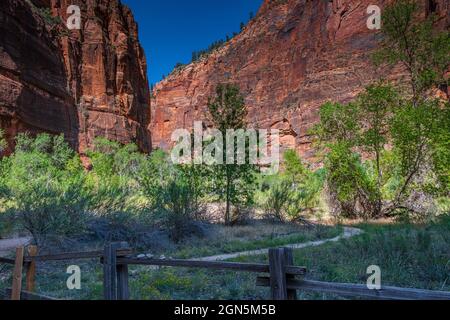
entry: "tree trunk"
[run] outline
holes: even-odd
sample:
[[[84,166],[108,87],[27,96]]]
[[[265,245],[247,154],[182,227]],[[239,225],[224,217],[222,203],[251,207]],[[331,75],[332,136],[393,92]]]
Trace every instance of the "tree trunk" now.
[[[231,180],[231,176],[229,170],[230,170],[227,166],[226,175],[226,204],[225,221],[225,225],[230,225],[231,221],[230,213],[231,209],[231,196],[230,192]]]
[[[377,148],[376,152],[376,156],[377,176],[377,192],[376,207],[375,211],[376,218],[379,218],[381,214],[382,210],[382,205],[381,190],[382,178],[382,174],[380,162],[380,152]]]

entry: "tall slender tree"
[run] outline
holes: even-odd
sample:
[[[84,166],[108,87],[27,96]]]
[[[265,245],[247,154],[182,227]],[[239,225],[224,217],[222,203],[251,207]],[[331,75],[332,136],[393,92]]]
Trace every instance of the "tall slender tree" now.
[[[223,164],[216,165],[214,172],[215,191],[219,198],[226,202],[225,217],[225,222],[228,226],[232,223],[231,210],[232,206],[247,205],[251,203],[253,199],[254,178],[255,166],[248,163],[244,164],[232,163],[227,163],[226,155],[229,153],[227,149],[227,143],[224,143],[223,158]],[[217,86],[215,97],[209,99],[208,107],[210,118],[216,129],[220,131],[223,137],[227,137],[227,130],[234,129],[234,130],[245,129],[246,125],[247,108],[238,87],[232,84],[221,84]],[[237,144],[233,144],[234,151],[235,156],[237,152]]]

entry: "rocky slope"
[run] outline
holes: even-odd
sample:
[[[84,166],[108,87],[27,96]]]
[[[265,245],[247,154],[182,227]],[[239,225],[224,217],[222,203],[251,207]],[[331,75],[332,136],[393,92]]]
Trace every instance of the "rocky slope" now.
[[[63,133],[73,146],[82,152],[91,144],[94,138],[100,136],[125,143],[130,142],[137,142],[143,151],[151,150],[151,139],[148,127],[150,122],[150,99],[146,74],[146,63],[143,51],[139,44],[137,26],[129,9],[116,0],[3,0],[0,9],[0,126],[6,131],[10,150],[13,146],[13,138],[19,132],[25,131],[36,132]],[[81,29],[69,31],[63,26],[68,16],[67,7],[73,4],[81,8],[82,19]]]
[[[191,128],[194,121],[205,120],[207,100],[219,82],[229,82],[237,83],[245,97],[249,112],[248,121],[250,125],[267,129],[274,128],[281,129],[283,148],[295,148],[308,158],[313,156],[308,130],[318,119],[318,109],[325,101],[334,100],[345,102],[351,100],[369,83],[380,76],[397,79],[404,75],[401,69],[389,70],[375,70],[370,61],[370,54],[379,41],[379,32],[367,29],[367,7],[375,2],[367,0],[265,0],[258,14],[241,33],[220,49],[204,59],[175,72],[155,87],[152,105],[152,135],[154,147],[169,148],[171,133],[177,128]],[[442,26],[449,27],[450,2],[446,0],[422,0],[424,13],[437,12]],[[381,0],[376,3],[382,7],[389,1]]]

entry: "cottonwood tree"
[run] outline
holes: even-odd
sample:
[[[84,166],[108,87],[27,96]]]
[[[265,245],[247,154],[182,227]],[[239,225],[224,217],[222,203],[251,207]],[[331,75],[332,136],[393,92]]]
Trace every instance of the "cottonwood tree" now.
[[[432,189],[435,194],[448,194],[450,158],[449,145],[450,135],[448,131],[449,119],[449,104],[445,101],[432,98],[429,93],[430,89],[448,84],[444,77],[450,62],[450,37],[448,31],[440,32],[433,28],[433,15],[425,19],[420,17],[419,7],[415,1],[407,0],[400,0],[387,7],[385,11],[382,32],[384,36],[382,47],[375,55],[376,60],[382,60],[390,64],[402,64],[409,73],[408,83],[411,88],[410,92],[388,85],[382,81],[368,87],[354,102],[345,105],[329,103],[324,105],[319,112],[321,120],[315,131],[323,148],[328,152],[324,159],[327,170],[327,182],[339,204],[341,212],[372,217],[378,217],[391,215],[400,210],[418,213],[409,199],[413,192],[425,193]]]
[[[400,103],[400,98],[396,91],[391,86],[379,83],[367,87],[365,91],[358,97],[357,103],[358,111],[357,115],[360,128],[358,145],[365,152],[369,154],[374,161],[375,170],[374,171],[375,181],[372,188],[373,192],[372,196],[373,208],[372,215],[377,216],[382,215],[382,195],[383,177],[384,171],[382,167],[382,158],[385,152],[387,144],[389,140],[389,131],[393,113],[398,107]]]
[[[430,88],[444,86],[448,86],[448,78],[446,79],[445,74],[450,64],[450,33],[448,31],[439,31],[434,28],[434,24],[436,21],[436,17],[433,13],[424,19],[421,16],[420,6],[416,0],[398,0],[386,8],[382,17],[383,25],[381,31],[383,36],[382,47],[375,53],[374,57],[377,64],[385,64],[394,65],[399,63],[403,65],[409,73],[410,79],[409,83],[412,93],[414,105],[417,105],[421,99],[426,99],[426,93]]]
[[[230,152],[227,149],[227,143],[223,143],[223,164],[215,165],[212,170],[213,174],[214,189],[218,197],[226,203],[225,216],[225,223],[229,226],[232,222],[231,212],[232,206],[247,205],[251,204],[253,200],[255,174],[256,170],[255,166],[246,161],[246,164],[239,164],[236,162],[237,156],[237,144],[233,143],[233,150],[235,162],[232,164],[227,163],[226,155]],[[245,105],[243,96],[241,95],[238,87],[231,84],[221,84],[217,86],[215,96],[209,99],[208,106],[210,119],[214,126],[222,133],[222,137],[227,137],[227,130],[233,129],[237,130],[246,128],[246,124],[247,109]],[[245,152],[248,152],[248,144]]]
[[[382,32],[384,36],[382,47],[375,55],[375,62],[384,61],[391,65],[401,63],[409,73],[409,83],[412,95],[411,99],[405,99],[402,108],[395,109],[393,122],[391,128],[395,150],[400,158],[404,180],[394,202],[395,206],[399,205],[408,195],[408,189],[420,173],[427,168],[431,168],[440,183],[439,189],[441,193],[449,190],[448,185],[449,178],[450,154],[448,150],[450,135],[448,128],[449,121],[449,104],[430,97],[429,90],[435,88],[448,88],[449,80],[446,74],[450,66],[450,32],[446,30],[440,31],[434,27],[437,18],[433,13],[424,19],[421,17],[420,6],[416,0],[400,0],[387,7],[383,15],[383,25]]]

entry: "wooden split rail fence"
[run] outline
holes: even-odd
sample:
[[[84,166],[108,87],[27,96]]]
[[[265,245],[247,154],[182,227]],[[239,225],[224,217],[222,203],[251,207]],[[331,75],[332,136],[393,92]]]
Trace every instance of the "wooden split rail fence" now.
[[[170,267],[199,268],[221,270],[231,270],[241,272],[249,272],[257,274],[266,274],[265,278],[260,276],[256,278],[256,285],[270,288],[272,300],[297,300],[297,291],[315,292],[368,299],[397,300],[450,300],[450,292],[436,291],[390,287],[384,287],[380,290],[370,290],[363,285],[332,283],[306,280],[302,279],[306,272],[306,267],[294,266],[293,252],[291,248],[270,249],[269,254],[269,264],[225,262],[212,262],[193,260],[139,258],[132,255],[132,251],[126,243],[112,243],[105,246],[104,251],[77,252],[52,255],[37,255],[37,247],[29,245],[26,256],[24,247],[17,248],[15,260],[0,257],[0,264],[4,263],[14,265],[12,288],[5,291],[5,298],[13,300],[57,300],[52,298],[35,294],[36,262],[65,261],[84,259],[99,259],[103,266],[103,288],[105,300],[128,300],[130,296],[128,278],[128,265],[140,265]],[[22,275],[24,267],[26,272],[25,282],[25,290],[22,289]]]

